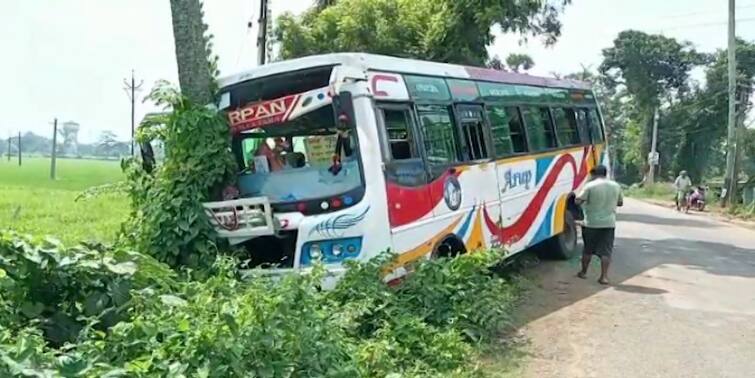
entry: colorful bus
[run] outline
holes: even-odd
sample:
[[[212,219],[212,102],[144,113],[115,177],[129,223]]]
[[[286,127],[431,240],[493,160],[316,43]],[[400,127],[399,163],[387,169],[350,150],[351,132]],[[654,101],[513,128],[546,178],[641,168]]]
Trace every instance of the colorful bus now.
[[[586,181],[590,168],[608,159],[601,114],[590,86],[582,82],[545,78],[494,70],[374,55],[349,53],[314,56],[272,64],[222,79],[218,106],[225,111],[233,134],[233,150],[240,168],[237,185],[226,200],[204,204],[219,234],[248,249],[252,265],[283,269],[306,269],[319,260],[337,274],[346,259],[368,260],[389,249],[398,256],[396,274],[402,274],[402,266],[424,258],[451,256],[488,248],[504,248],[511,255],[538,244],[555,257],[568,258],[577,251],[577,233],[568,195]]]

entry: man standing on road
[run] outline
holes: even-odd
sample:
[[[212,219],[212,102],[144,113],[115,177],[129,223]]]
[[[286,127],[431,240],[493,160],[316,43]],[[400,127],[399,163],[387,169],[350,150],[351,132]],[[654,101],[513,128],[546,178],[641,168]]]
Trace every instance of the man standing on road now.
[[[676,207],[677,211],[680,211],[686,200],[686,196],[692,185],[691,180],[687,174],[688,171],[682,170],[679,175],[674,182],[674,186],[676,190]]]
[[[585,280],[593,254],[599,256],[601,260],[601,275],[598,282],[604,285],[608,285],[608,269],[610,265],[614,244],[616,217],[616,211],[618,207],[623,205],[623,198],[621,186],[617,183],[607,178],[607,167],[600,165],[591,170],[591,181],[587,183],[575,199],[576,204],[582,206],[584,214],[584,224],[582,230],[584,245],[582,260],[582,269],[577,276]]]

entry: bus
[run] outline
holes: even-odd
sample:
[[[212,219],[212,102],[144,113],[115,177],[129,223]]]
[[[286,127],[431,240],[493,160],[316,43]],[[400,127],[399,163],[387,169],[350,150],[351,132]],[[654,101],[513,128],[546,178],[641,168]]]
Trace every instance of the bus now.
[[[569,195],[586,181],[591,168],[601,163],[610,167],[601,113],[590,85],[583,82],[540,77],[496,70],[358,53],[338,53],[274,63],[221,79],[218,106],[225,112],[232,134],[232,149],[240,168],[237,182],[224,200],[204,204],[212,224],[231,244],[244,246],[250,253],[250,265],[280,271],[309,269],[319,260],[337,277],[345,260],[368,260],[388,250],[396,255],[396,268],[390,276],[404,275],[409,264],[424,258],[445,257],[491,248],[504,249],[507,257],[537,245],[555,258],[569,258],[577,252],[576,216]]]

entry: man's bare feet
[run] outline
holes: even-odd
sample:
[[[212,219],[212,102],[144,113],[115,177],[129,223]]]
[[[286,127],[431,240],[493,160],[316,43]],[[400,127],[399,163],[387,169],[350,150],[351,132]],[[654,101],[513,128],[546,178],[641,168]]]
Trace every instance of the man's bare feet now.
[[[604,285],[610,285],[609,281],[605,278],[600,278],[598,281],[599,284]]]
[[[577,275],[578,278],[585,279],[587,278],[586,273],[583,272],[579,272]]]

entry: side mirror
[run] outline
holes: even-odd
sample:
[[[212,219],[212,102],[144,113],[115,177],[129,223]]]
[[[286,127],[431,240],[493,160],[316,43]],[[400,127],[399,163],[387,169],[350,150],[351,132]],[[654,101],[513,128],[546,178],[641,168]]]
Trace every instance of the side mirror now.
[[[353,98],[351,92],[345,91],[341,91],[333,100],[336,119],[338,123],[338,128],[343,129],[350,129],[355,127],[355,114],[353,102]]]

